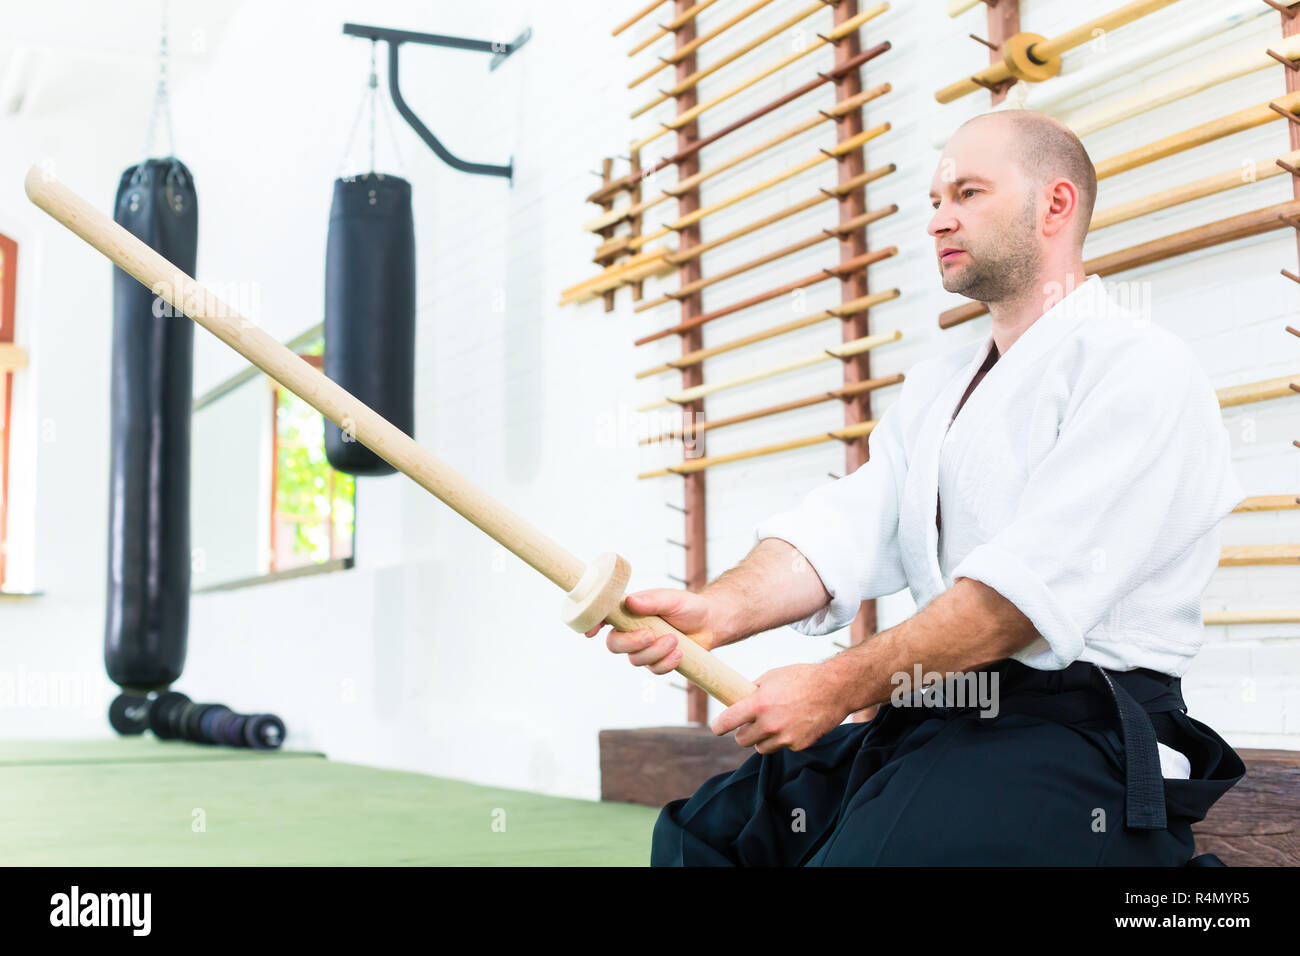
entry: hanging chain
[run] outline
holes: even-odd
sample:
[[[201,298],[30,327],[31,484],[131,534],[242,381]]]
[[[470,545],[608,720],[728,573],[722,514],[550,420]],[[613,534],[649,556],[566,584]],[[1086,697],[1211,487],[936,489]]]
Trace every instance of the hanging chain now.
[[[369,166],[371,175],[377,175],[376,170],[377,117],[381,110],[381,100],[377,67],[377,41],[372,40],[370,66],[367,83],[358,106],[339,167],[339,176],[342,177],[352,152],[353,144],[364,113],[369,110]],[[394,125],[385,101],[382,109],[399,169],[405,168],[398,147]]]
[[[399,172],[405,173],[405,169],[398,143],[392,114],[393,110],[386,97],[382,99],[385,125],[388,130],[393,151],[396,158]],[[373,113],[372,116],[372,148],[374,139],[373,126]],[[377,81],[372,69],[372,83]]]
[[[376,56],[377,41],[371,40],[371,60],[370,71],[367,83],[367,88],[363,93],[357,109],[339,166],[339,177],[342,178],[351,155],[353,145],[359,125],[368,105],[371,113],[371,171],[374,169],[374,101],[377,87]]]
[[[168,156],[175,156],[174,135],[168,86],[169,51],[168,46],[168,0],[163,0],[159,55],[159,74],[143,150],[144,157],[148,158],[153,146],[154,136],[160,113],[165,123],[167,132]]]

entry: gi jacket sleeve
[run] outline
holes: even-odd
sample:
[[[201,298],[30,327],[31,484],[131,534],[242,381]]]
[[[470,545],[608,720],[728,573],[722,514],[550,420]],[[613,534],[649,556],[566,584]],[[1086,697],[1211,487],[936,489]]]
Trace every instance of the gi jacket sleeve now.
[[[899,591],[907,585],[898,538],[899,504],[906,473],[906,454],[901,434],[899,405],[897,401],[884,412],[868,436],[869,460],[849,475],[812,489],[795,508],[770,516],[755,528],[755,543],[769,536],[787,541],[805,557],[831,596],[829,604],[790,626],[810,637],[828,633],[852,623],[863,600]]]
[[[1080,658],[1088,632],[1101,623],[1130,592],[1147,580],[1166,593],[1173,609],[1194,604],[1198,624],[1200,597],[1218,556],[1218,524],[1244,497],[1231,465],[1229,440],[1215,392],[1190,350],[1177,339],[1157,348],[1135,348],[1114,362],[1080,395],[1072,394],[1054,444],[1035,461],[1030,450],[1030,472],[1012,520],[982,545],[975,547],[952,571],[953,579],[974,578],[997,590],[1030,619],[1061,668]]]

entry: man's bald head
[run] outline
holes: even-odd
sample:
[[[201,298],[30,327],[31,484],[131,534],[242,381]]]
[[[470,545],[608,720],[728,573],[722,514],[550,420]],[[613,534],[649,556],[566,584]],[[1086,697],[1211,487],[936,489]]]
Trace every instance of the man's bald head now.
[[[1040,188],[1059,178],[1067,179],[1074,184],[1078,192],[1078,222],[1076,234],[1081,247],[1088,229],[1097,195],[1097,180],[1095,168],[1081,141],[1065,124],[1055,118],[1036,111],[1021,109],[1009,109],[982,114],[964,122],[959,130],[973,124],[995,124],[1006,133],[1007,154],[1014,160],[1034,187]]]
[[[934,239],[943,288],[986,303],[1013,301],[1036,295],[1045,275],[1080,268],[1082,248],[1091,218],[1096,192],[1096,172],[1079,139],[1060,122],[1039,112],[1008,110],[979,115],[963,124],[948,141],[931,183],[930,198],[934,214],[926,230]]]

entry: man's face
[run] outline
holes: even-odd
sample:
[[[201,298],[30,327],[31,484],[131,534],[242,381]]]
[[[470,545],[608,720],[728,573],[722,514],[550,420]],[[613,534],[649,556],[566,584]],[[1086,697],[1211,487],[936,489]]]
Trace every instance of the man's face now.
[[[1038,229],[1038,196],[1018,164],[1007,153],[1005,140],[1011,133],[1007,125],[996,121],[973,122],[959,130],[947,145],[931,183],[930,199],[935,212],[926,230],[934,239],[943,288],[982,302],[994,302],[1017,298],[1036,280],[1043,258],[1042,238]]]

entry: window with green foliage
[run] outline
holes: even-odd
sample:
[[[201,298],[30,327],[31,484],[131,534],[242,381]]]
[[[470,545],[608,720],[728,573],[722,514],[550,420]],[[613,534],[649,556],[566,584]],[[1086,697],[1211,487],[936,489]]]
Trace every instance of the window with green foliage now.
[[[9,352],[15,339],[14,327],[17,244],[6,236],[0,235],[0,588],[4,586],[6,571],[8,517],[10,408],[12,400],[13,371],[22,365],[16,363],[17,353]]]
[[[331,468],[324,450],[324,418],[308,404],[283,388],[276,387],[273,405],[275,444],[272,478],[271,571],[280,571],[352,556],[354,533],[355,477]],[[319,338],[298,350],[301,356],[319,366],[324,338]]]

